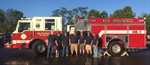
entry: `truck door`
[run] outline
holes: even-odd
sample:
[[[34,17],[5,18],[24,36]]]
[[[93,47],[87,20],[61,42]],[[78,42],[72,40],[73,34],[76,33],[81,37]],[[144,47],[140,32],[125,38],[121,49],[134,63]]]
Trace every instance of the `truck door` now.
[[[18,43],[16,44],[20,43],[19,44],[21,43],[21,46],[18,46],[16,47],[27,48],[26,42],[27,43],[31,42],[30,41],[31,36],[29,35],[33,32],[30,32],[31,27],[31,23],[26,21],[22,22],[19,22],[18,30],[17,28],[18,33],[13,33],[12,39],[13,41],[13,43]]]

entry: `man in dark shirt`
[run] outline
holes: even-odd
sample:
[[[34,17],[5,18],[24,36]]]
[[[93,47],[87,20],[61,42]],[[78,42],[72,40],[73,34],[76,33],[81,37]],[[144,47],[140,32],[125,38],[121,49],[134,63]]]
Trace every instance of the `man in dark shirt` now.
[[[98,56],[98,40],[99,38],[97,34],[95,33],[93,33],[93,45],[92,43],[93,47],[93,50],[94,56],[92,57],[97,58]]]
[[[69,41],[69,42],[71,46],[71,54],[72,56],[75,49],[76,55],[77,57],[78,55],[78,51],[79,39],[77,35],[76,36],[76,31],[74,31],[74,34],[70,36]]]
[[[48,45],[47,58],[49,58],[49,53],[51,56],[51,58],[54,52],[54,44],[55,42],[57,46],[57,44],[56,37],[54,35],[52,30],[50,35],[49,33],[48,40]],[[50,52],[51,52],[51,53],[50,54]]]
[[[84,42],[85,38],[82,31],[80,31],[80,38],[79,36],[80,42],[79,48],[80,50],[80,55],[84,55],[85,51],[85,47],[84,49],[85,43]]]
[[[62,38],[60,33],[58,33],[56,37],[56,38],[58,45],[56,48],[56,52],[55,50],[56,54],[56,57],[58,57],[62,49]]]
[[[69,46],[68,48],[69,44],[69,37],[67,36],[67,32],[65,32],[62,40],[63,51],[62,56],[64,56],[66,52],[66,56],[68,56],[69,52]]]
[[[90,57],[92,54],[92,46],[91,46],[93,42],[93,39],[90,32],[87,32],[87,37],[85,38],[86,48],[87,53]]]

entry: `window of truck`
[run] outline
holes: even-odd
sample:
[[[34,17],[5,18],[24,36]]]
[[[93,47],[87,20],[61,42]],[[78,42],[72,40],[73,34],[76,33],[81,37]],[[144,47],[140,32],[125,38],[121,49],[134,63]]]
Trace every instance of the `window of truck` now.
[[[25,30],[30,30],[30,23],[28,22],[20,22],[19,25],[18,32],[23,32]]]
[[[45,19],[45,30],[55,30],[55,19]]]

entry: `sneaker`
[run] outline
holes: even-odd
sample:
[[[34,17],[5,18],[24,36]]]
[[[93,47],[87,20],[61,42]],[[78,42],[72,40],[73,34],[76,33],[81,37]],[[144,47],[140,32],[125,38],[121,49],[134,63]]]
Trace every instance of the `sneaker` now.
[[[51,57],[53,57],[52,54]]]
[[[66,55],[67,57],[69,56],[67,55]]]
[[[94,58],[98,58],[98,56],[94,56]]]
[[[94,57],[95,57],[95,55],[91,56]]]
[[[57,54],[56,57],[59,57]]]

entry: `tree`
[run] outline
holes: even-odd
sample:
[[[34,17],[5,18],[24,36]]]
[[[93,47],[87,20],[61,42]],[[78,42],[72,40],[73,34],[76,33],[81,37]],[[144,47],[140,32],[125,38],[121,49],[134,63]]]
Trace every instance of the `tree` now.
[[[5,20],[5,13],[1,8],[0,10],[0,23],[4,22]]]
[[[58,16],[59,18],[60,14],[60,9],[55,9],[57,10],[52,11],[52,16]]]
[[[147,19],[145,19],[146,25],[147,32],[148,31],[150,31],[150,14],[145,13],[144,12],[141,16]]]
[[[107,18],[108,17],[108,13],[105,11],[101,11],[103,12],[99,15],[103,18]]]
[[[82,18],[86,18],[88,14],[87,9],[89,8],[85,7],[78,7],[79,12],[79,16],[80,14]]]
[[[110,14],[110,17],[116,18],[123,17],[122,14],[123,10],[122,12],[122,9],[120,9],[116,10],[113,14]]]
[[[115,10],[113,14],[110,14],[110,17],[119,18],[132,18],[136,16],[137,15],[133,12],[131,7],[129,6],[127,6],[122,9],[117,9],[116,12]]]
[[[4,31],[5,29],[4,23],[5,19],[5,13],[1,8],[0,10],[0,33]]]
[[[9,30],[14,31],[16,27],[18,20],[22,18],[23,17],[23,13],[20,11],[12,9],[8,9],[6,12],[5,17],[6,15],[5,25],[7,26],[6,29]],[[10,30],[10,28],[11,28],[11,29]]]
[[[136,16],[137,15],[133,12],[131,7],[129,6],[125,6],[127,7],[124,7],[122,11],[123,11],[123,12],[122,16],[128,18],[132,18]]]
[[[55,9],[57,10],[52,11],[52,16],[59,16],[63,17],[63,22],[67,24],[74,24],[72,21],[72,19],[77,19],[77,16],[80,15],[81,15],[82,19],[83,18],[87,17],[87,13],[88,15],[87,10],[89,8],[85,7],[82,7],[74,8],[70,10],[66,9],[68,8],[62,7],[59,9]]]
[[[93,17],[100,17],[100,12],[98,10],[92,9],[88,12],[88,18]]]

